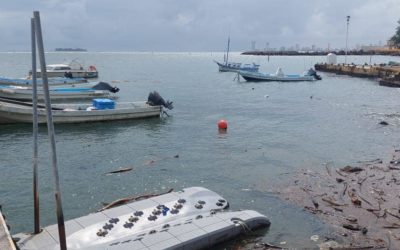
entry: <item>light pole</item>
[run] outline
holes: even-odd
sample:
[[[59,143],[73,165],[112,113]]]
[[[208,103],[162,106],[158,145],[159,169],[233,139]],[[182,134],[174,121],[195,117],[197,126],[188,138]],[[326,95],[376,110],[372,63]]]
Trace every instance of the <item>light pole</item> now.
[[[346,37],[346,43],[345,58],[345,64],[347,63],[347,59],[348,47],[348,32],[349,24],[350,16],[345,17],[347,18],[347,22]]]

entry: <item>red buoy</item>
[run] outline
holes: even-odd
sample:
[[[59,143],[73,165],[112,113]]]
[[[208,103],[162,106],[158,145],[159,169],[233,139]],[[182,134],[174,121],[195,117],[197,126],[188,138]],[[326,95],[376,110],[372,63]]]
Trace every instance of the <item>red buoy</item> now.
[[[228,125],[227,121],[226,121],[222,119],[218,121],[218,128],[221,129],[226,130]]]

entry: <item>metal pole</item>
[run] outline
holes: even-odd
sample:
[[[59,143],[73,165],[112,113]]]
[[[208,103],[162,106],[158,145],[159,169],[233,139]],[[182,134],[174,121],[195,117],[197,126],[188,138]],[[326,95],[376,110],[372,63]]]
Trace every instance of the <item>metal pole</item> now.
[[[38,47],[42,78],[45,101],[46,106],[47,120],[48,133],[51,143],[52,165],[55,184],[55,194],[58,226],[60,247],[61,250],[67,250],[66,240],[64,218],[63,214],[58,172],[57,165],[56,149],[54,127],[52,116],[52,111],[51,107],[49,90],[45,59],[43,41],[41,27],[40,19],[40,15],[38,11],[34,11],[35,25],[35,29]]]
[[[228,37],[227,54],[226,52],[226,66],[228,63],[229,57],[230,43],[230,37]]]
[[[348,32],[349,24],[350,16],[345,17],[347,18],[347,22],[346,37],[346,44],[345,59],[345,65],[347,62],[348,46]]]
[[[32,78],[33,88],[32,97],[33,119],[33,139],[34,143],[33,148],[33,188],[34,210],[34,234],[40,233],[40,216],[39,203],[38,180],[38,125],[37,102],[37,85],[36,62],[36,52],[35,29],[35,25],[34,20],[35,19],[31,18],[31,43],[32,49],[31,47],[32,53]]]

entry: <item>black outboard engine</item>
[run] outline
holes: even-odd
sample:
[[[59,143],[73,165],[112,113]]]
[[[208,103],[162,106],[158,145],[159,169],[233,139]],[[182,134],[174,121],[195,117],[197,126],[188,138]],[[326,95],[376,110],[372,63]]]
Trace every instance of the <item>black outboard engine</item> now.
[[[161,97],[157,91],[152,91],[154,92],[150,92],[149,94],[147,103],[152,106],[156,106],[161,105],[170,110],[174,109],[173,108],[173,102],[168,100],[166,101]]]
[[[318,75],[314,69],[310,68],[307,73],[308,75],[313,76],[316,80],[320,80],[323,78],[319,75]]]
[[[92,87],[92,89],[97,90],[107,90],[111,92],[112,93],[117,93],[120,89],[117,87],[113,87],[109,84],[105,82],[99,82],[99,83]]]

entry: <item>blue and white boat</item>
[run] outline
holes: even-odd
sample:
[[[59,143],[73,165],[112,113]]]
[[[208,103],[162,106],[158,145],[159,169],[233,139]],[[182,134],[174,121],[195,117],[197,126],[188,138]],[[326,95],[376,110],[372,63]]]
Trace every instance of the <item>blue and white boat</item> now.
[[[315,70],[311,69],[307,71],[302,74],[284,74],[281,68],[278,68],[277,72],[274,74],[262,73],[258,72],[240,71],[239,72],[240,75],[247,81],[254,81],[252,82],[261,81],[281,81],[285,82],[300,81],[310,81],[321,80],[320,76],[316,74]]]
[[[49,85],[70,85],[80,83],[85,83],[88,81],[84,78],[73,78],[59,77],[55,77],[53,78],[49,78],[48,81]],[[0,75],[0,85],[5,85],[26,86],[32,86],[32,79],[26,78],[19,78],[1,77]],[[38,85],[42,85],[42,79],[38,77],[37,82]]]
[[[103,98],[105,97],[113,99],[118,98],[115,94],[120,90],[116,87],[113,87],[107,83],[103,82],[99,82],[90,87],[88,86],[81,86],[77,85],[66,87],[51,86],[49,90],[51,101],[72,100],[91,99],[96,98]],[[32,101],[32,88],[25,86],[13,86],[0,86],[0,98],[5,98],[14,100],[25,101]],[[37,93],[37,97],[39,101],[44,101],[44,92],[43,88],[38,88]]]
[[[219,62],[214,60],[215,63],[217,63],[220,72],[236,72],[243,71],[254,72],[258,72],[259,68],[260,65],[254,63],[250,64],[245,64],[233,62],[229,62],[229,54],[230,38],[228,38],[228,43],[226,55],[224,55],[224,62],[222,63]]]

